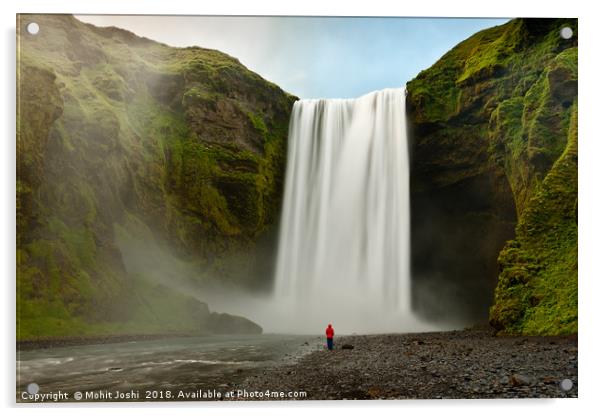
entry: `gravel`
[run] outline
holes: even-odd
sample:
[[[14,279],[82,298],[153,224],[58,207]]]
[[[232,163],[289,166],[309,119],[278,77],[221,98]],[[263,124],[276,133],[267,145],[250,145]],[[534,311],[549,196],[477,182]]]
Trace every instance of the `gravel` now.
[[[491,329],[469,329],[457,331],[409,334],[356,335],[335,338],[335,350],[320,349],[301,356],[295,361],[277,365],[245,379],[237,388],[252,391],[306,392],[304,399],[314,400],[331,399],[420,399],[469,398],[547,398],[578,397],[577,371],[577,336],[531,337],[496,337]],[[562,386],[572,385],[567,392],[560,385],[566,378],[573,383],[564,382]],[[344,344],[352,345],[354,349],[341,349]]]

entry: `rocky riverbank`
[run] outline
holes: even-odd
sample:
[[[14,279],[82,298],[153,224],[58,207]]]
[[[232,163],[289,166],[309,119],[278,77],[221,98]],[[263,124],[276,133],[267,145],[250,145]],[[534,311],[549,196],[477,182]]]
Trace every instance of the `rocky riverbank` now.
[[[413,334],[393,334],[337,337],[335,350],[331,351],[321,349],[303,356],[296,362],[270,368],[245,380],[238,388],[250,391],[306,392],[304,399],[314,400],[333,399],[419,399],[458,398],[533,398],[578,397],[577,370],[577,336],[529,337],[496,337],[490,329],[471,329],[469,330]],[[345,344],[351,345],[353,349],[342,349]]]

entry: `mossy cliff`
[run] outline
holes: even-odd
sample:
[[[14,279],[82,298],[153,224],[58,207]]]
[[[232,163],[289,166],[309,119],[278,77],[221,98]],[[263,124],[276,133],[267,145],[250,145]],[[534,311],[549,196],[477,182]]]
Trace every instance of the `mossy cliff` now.
[[[172,255],[196,276],[246,286],[261,286],[269,283],[271,260],[283,180],[288,122],[294,98],[243,66],[237,60],[217,51],[199,48],[173,48],[116,28],[96,28],[67,15],[21,15],[17,22],[18,50],[17,212],[18,338],[124,332],[200,331],[209,313],[206,305],[170,287],[170,281],[147,277],[144,270],[131,270],[123,253],[141,241]],[[26,23],[36,21],[42,30],[35,36],[26,33]],[[156,252],[148,252],[149,262]]]
[[[436,304],[442,305],[439,314],[455,315],[463,319],[488,319],[493,326],[507,333],[538,334],[572,333],[577,331],[577,21],[572,19],[515,19],[503,25],[482,31],[456,46],[430,68],[422,72],[407,85],[412,145],[412,180],[413,266],[416,281],[415,306],[419,311],[436,310]],[[573,30],[573,38],[563,40],[559,30],[566,25]],[[430,301],[429,293],[442,296],[449,302]]]

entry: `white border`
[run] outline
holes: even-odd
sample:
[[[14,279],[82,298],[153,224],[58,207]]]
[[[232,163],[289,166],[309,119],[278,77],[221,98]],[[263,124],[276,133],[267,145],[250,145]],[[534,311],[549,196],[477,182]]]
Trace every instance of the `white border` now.
[[[146,414],[164,415],[173,406],[178,413],[240,414],[263,415],[269,413],[306,414],[342,412],[352,415],[363,415],[368,412],[462,415],[476,414],[503,415],[525,411],[550,414],[589,413],[596,408],[597,389],[602,375],[599,356],[602,352],[598,325],[600,287],[599,262],[601,246],[597,244],[602,234],[599,219],[602,215],[600,192],[601,182],[597,175],[602,156],[599,120],[601,92],[600,87],[600,16],[595,1],[550,0],[539,2],[520,0],[506,0],[498,2],[458,0],[450,1],[421,0],[417,2],[376,0],[353,3],[349,0],[260,1],[220,0],[209,2],[195,2],[188,0],[52,0],[22,0],[18,2],[8,0],[1,3],[3,62],[0,66],[3,96],[0,113],[6,134],[2,143],[0,171],[2,183],[0,263],[3,267],[2,282],[3,341],[1,345],[4,371],[0,387],[3,405],[11,408],[9,412],[15,411],[14,338],[15,215],[15,13],[132,14],[200,14],[398,16],[485,17],[579,17],[579,121],[580,153],[579,174],[580,181],[579,222],[579,277],[580,344],[579,349],[579,399],[551,400],[483,400],[375,402],[246,403],[242,404],[222,403],[129,405],[86,405],[85,413],[103,415],[108,412],[123,412],[142,411]],[[72,406],[48,406],[38,412],[57,414],[82,413],[81,405],[77,409]],[[36,411],[26,407],[24,412]]]

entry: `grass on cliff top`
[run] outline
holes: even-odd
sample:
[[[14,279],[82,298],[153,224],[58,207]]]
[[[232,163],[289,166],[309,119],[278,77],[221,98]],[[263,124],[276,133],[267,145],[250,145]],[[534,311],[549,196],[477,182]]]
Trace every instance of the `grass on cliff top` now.
[[[463,71],[456,80],[456,84],[460,84],[473,78],[480,78],[493,76],[496,70],[502,68],[513,56],[519,49],[522,42],[521,35],[521,28],[517,21],[512,21],[505,25],[496,27],[491,29],[479,32],[474,38],[471,38],[461,45],[462,49],[470,51],[464,63]]]
[[[407,84],[410,100],[420,104],[418,106],[426,112],[420,116],[420,121],[427,121],[431,122],[444,121],[457,114],[460,109],[461,84],[475,76],[492,69],[499,64],[498,60],[500,56],[508,57],[497,49],[505,47],[506,33],[513,30],[516,25],[516,21],[512,21],[503,25],[481,31],[459,44],[448,52],[432,66],[426,70],[421,71],[418,76]]]
[[[542,66],[557,55],[561,40],[557,32],[562,25],[569,24],[577,32],[573,19],[558,19],[543,38],[529,38],[524,19],[514,19],[505,24],[481,31],[460,43],[448,52],[428,69],[422,71],[412,80],[407,85],[410,102],[423,113],[416,115],[418,122],[445,122],[459,114],[467,102],[463,94],[471,94],[466,89],[479,82],[483,82],[483,87],[495,87],[497,102],[516,96],[522,96],[530,86],[530,82],[525,85],[511,89],[506,88],[516,81],[516,74],[520,74],[520,79],[533,82],[540,74]],[[488,107],[497,103],[487,103]],[[515,79],[507,79],[508,75]]]

